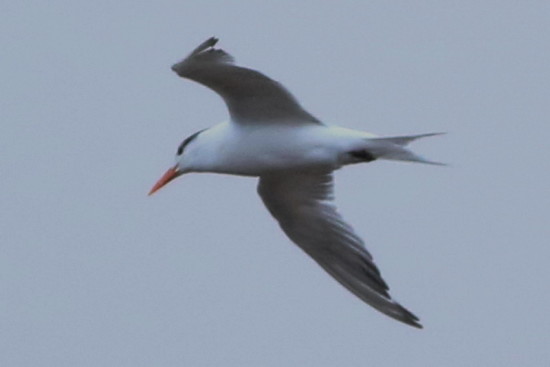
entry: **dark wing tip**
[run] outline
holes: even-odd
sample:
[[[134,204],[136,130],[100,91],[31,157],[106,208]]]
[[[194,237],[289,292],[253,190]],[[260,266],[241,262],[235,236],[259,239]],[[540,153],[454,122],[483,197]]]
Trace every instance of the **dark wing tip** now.
[[[197,65],[205,63],[232,63],[234,60],[232,56],[220,49],[213,48],[217,43],[219,39],[215,37],[211,37],[203,42],[192,51],[186,58],[172,66],[171,69],[179,75],[186,78],[187,74],[186,69],[191,65]]]
[[[219,39],[215,37],[211,37],[205,41],[195,48],[189,56],[192,56],[200,53],[209,48],[213,47],[219,40]]]
[[[389,315],[404,323],[422,330],[423,326],[420,323],[420,321],[418,317],[401,305],[397,304],[400,315]]]

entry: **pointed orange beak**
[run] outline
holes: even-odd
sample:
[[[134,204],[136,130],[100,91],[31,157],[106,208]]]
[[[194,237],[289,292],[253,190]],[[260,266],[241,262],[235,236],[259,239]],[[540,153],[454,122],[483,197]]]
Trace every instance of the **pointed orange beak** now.
[[[182,174],[180,171],[178,171],[176,167],[171,167],[173,168],[168,169],[166,173],[161,177],[153,187],[148,194],[150,196],[168,183]]]

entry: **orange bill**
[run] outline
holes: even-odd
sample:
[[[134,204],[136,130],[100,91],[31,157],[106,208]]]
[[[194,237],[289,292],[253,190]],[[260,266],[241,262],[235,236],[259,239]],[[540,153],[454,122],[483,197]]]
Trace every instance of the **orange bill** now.
[[[173,167],[169,169],[168,169],[166,173],[161,177],[153,187],[147,195],[151,195],[177,177],[181,174],[176,168],[177,167]]]

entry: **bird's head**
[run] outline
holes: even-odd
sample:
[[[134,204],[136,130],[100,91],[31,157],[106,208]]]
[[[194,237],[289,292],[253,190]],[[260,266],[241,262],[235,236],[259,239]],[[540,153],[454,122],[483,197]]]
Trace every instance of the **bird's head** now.
[[[156,183],[150,191],[148,195],[151,195],[176,178],[186,173],[191,171],[192,154],[185,154],[192,150],[193,144],[198,136],[203,130],[201,130],[184,139],[182,143],[178,146],[175,159],[176,163],[173,167],[169,168],[166,172]]]

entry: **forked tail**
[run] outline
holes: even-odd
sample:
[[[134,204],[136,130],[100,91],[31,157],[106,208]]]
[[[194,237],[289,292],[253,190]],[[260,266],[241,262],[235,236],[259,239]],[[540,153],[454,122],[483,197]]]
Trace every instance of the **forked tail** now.
[[[367,150],[378,159],[382,159],[415,162],[437,165],[446,165],[443,163],[437,162],[426,159],[418,155],[405,147],[410,143],[415,140],[426,137],[441,135],[445,133],[429,133],[425,134],[421,134],[404,136],[389,137],[369,138],[368,141]]]

